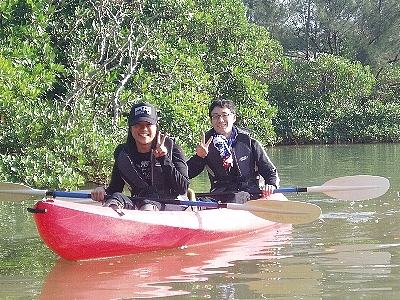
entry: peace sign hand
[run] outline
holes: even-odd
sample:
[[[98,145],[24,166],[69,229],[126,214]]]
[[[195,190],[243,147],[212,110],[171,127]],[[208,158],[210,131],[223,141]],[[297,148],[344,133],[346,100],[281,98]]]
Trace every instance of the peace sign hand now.
[[[153,151],[155,157],[158,158],[165,156],[167,153],[167,149],[165,145],[165,141],[167,136],[166,134],[162,134],[159,132],[158,131],[157,137],[157,141],[155,149]]]
[[[196,147],[196,152],[197,156],[202,157],[200,158],[205,158],[208,154],[209,150],[208,149],[211,142],[213,138],[212,136],[211,136],[206,143],[205,138],[205,133],[203,132],[202,140],[201,141]]]

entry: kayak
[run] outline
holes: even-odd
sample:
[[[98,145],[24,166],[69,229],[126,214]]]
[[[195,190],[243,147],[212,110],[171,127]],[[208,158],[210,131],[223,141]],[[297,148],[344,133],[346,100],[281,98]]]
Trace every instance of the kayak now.
[[[190,208],[183,211],[157,211],[121,210],[117,212],[111,208],[49,198],[37,202],[30,210],[33,215],[39,235],[46,245],[54,252],[61,257],[68,260],[83,260],[119,256],[151,251],[206,244],[212,242],[266,229],[275,230],[284,224],[267,220],[247,211],[224,208],[216,209],[206,209],[195,211]],[[274,199],[287,200],[282,194],[273,194]]]

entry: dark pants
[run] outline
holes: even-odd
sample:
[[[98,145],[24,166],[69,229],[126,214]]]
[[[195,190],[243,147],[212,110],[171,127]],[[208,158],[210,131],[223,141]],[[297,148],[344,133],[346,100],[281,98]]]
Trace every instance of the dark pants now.
[[[250,193],[243,191],[219,191],[215,190],[211,192],[216,194],[212,198],[223,203],[232,203],[243,204],[252,199]],[[218,193],[222,193],[219,196]]]
[[[123,209],[140,210],[144,205],[149,204],[156,206],[159,210],[178,211],[185,210],[187,207],[182,207],[178,205],[168,204],[161,203],[154,200],[142,199],[137,199],[129,197],[121,193],[113,193],[110,198],[106,199],[106,200],[103,206],[109,206],[114,205],[118,207],[119,209]]]

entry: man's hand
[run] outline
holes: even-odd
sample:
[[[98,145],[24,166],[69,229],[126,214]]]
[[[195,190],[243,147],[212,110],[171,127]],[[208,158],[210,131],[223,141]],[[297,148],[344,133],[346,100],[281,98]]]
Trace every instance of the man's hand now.
[[[205,138],[205,133],[203,132],[202,140],[201,141],[196,147],[196,152],[197,156],[202,157],[200,158],[205,158],[208,154],[209,150],[209,146],[211,143],[213,137],[211,136],[206,143]]]
[[[261,194],[262,198],[268,198],[272,193],[273,195],[274,189],[275,191],[275,186],[271,185],[265,185],[261,190]]]

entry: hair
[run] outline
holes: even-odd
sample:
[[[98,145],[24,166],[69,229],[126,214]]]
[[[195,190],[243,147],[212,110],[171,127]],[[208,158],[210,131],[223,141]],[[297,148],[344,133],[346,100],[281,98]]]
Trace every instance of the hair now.
[[[208,112],[209,112],[209,117],[211,117],[211,114],[212,110],[216,107],[227,108],[232,112],[230,113],[236,114],[236,108],[234,102],[230,100],[221,99],[219,100],[215,100],[210,104]]]

